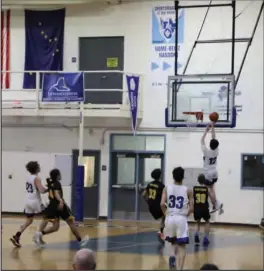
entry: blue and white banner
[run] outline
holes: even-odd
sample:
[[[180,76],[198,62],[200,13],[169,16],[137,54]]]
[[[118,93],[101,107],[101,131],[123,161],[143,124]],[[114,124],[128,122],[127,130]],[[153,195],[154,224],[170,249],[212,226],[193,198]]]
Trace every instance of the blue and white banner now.
[[[138,102],[139,85],[140,81],[140,77],[138,76],[130,76],[126,75],[126,76],[128,91],[130,106],[132,122],[132,129],[135,136],[136,130],[137,120]]]
[[[176,31],[175,10],[174,4],[168,2],[168,5],[166,2],[159,5],[153,6],[152,13],[152,42],[151,69],[153,78],[152,82],[152,86],[161,86],[167,83],[167,79],[168,75],[174,75],[175,61],[175,35]],[[183,9],[180,9],[178,17],[178,68],[183,68],[183,54],[182,47],[184,40],[184,13]]]
[[[43,75],[42,90],[42,102],[79,102],[84,101],[84,73],[52,73]]]

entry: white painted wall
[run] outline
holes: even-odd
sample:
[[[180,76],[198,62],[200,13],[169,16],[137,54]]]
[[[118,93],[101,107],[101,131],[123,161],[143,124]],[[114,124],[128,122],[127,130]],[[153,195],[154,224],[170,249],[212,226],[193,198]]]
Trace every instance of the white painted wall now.
[[[46,177],[50,168],[54,166],[54,160],[46,158],[58,153],[66,153],[70,154],[72,149],[77,148],[78,138],[78,132],[64,129],[10,128],[3,128],[3,191],[12,191],[12,197],[7,193],[3,193],[3,211],[21,211],[23,207],[24,194],[24,182],[25,176],[24,165],[27,160],[41,158],[40,161],[42,169],[42,178]],[[219,162],[218,166],[219,170],[219,181],[217,184],[217,193],[226,206],[225,213],[217,219],[224,222],[249,223],[258,223],[263,213],[263,191],[251,190],[240,190],[241,171],[240,167],[241,160],[241,153],[260,153],[263,149],[263,135],[259,134],[251,134],[219,133],[220,147],[221,148]],[[200,144],[201,133],[176,133],[168,132],[166,143],[166,183],[172,182],[171,172],[175,166],[192,167],[202,167]],[[105,144],[102,146],[98,143],[103,131],[99,130],[92,135],[85,131],[84,141],[84,149],[96,149],[101,150],[101,165],[109,165],[109,131],[105,137]],[[101,200],[99,210],[101,216],[107,216],[108,196],[108,171],[100,171],[100,178],[101,182],[100,191],[100,196]],[[65,195],[66,201],[70,202],[71,198],[70,188],[66,188]],[[12,180],[7,179],[9,174],[14,175]],[[19,159],[22,155],[24,160]]]
[[[92,10],[82,7],[72,7],[67,9],[65,39],[64,66],[66,70],[74,70],[78,69],[78,63],[71,63],[71,56],[78,56],[78,38],[92,36],[125,36],[125,70],[145,74],[146,78],[144,93],[144,115],[141,127],[152,133],[157,130],[164,127],[164,111],[167,95],[165,87],[157,88],[152,88],[151,83],[160,75],[150,73],[151,52],[151,4],[142,2],[106,8],[102,10]],[[221,220],[227,222],[250,223],[258,223],[263,213],[263,191],[240,190],[240,159],[241,153],[263,152],[263,134],[252,133],[263,128],[263,15],[249,52],[238,88],[243,94],[237,97],[237,104],[243,104],[243,110],[238,117],[237,127],[245,131],[238,133],[219,133],[221,152],[219,162],[220,177],[217,186],[217,192],[224,202],[226,207]],[[14,162],[21,156],[28,160],[35,155],[29,152],[39,153],[44,177],[53,163],[52,159],[45,159],[46,155],[52,155],[58,153],[71,153],[72,148],[78,148],[78,132],[60,129],[3,128],[3,189],[17,193],[11,198],[7,193],[3,192],[3,211],[21,211],[23,204],[23,188],[21,184],[24,179],[23,167]],[[166,182],[171,182],[171,172],[173,167],[179,165],[186,167],[202,167],[201,153],[199,145],[201,134],[195,133],[187,135],[179,134],[176,139],[175,134],[165,129],[162,133],[167,133],[166,150]],[[24,64],[24,20],[22,11],[14,10],[12,14],[11,25],[11,70],[23,70]],[[183,58],[186,59],[206,9],[186,11],[185,30],[185,39],[183,47]],[[86,130],[84,148],[101,150],[101,164],[109,165],[109,134],[106,135],[105,145],[101,146],[99,142],[102,131],[98,130],[92,136]],[[250,35],[258,9],[258,3],[250,6],[237,21],[237,37]],[[221,24],[216,24],[216,17],[223,17],[223,12],[214,11],[210,17],[211,22],[206,28],[202,38],[222,38],[227,25],[224,19]],[[102,171],[100,176],[102,184],[100,188],[100,216],[107,215],[108,195],[108,171]],[[22,86],[22,76],[12,75],[12,88],[17,89]],[[193,70],[204,69],[204,58],[200,58],[192,65]],[[241,60],[244,48],[237,44],[237,54],[236,69]],[[238,3],[237,14],[248,4],[242,1]],[[225,53],[218,54],[217,59],[222,59],[226,58]],[[204,47],[202,57],[211,51]],[[66,193],[66,199],[70,202],[70,190]],[[9,181],[8,174],[13,174],[14,178]],[[213,62],[212,69],[220,65]],[[15,152],[24,152],[19,154]]]

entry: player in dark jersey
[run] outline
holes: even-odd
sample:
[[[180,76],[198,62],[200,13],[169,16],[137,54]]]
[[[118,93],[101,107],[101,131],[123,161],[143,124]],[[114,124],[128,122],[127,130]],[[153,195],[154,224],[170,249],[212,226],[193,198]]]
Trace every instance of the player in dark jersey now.
[[[151,174],[152,179],[154,179],[153,181],[148,184],[145,190],[142,195],[147,203],[148,205],[149,211],[155,220],[157,220],[161,219],[160,230],[158,233],[159,239],[162,243],[164,242],[164,238],[163,234],[165,217],[161,209],[160,204],[163,190],[165,186],[164,185],[161,181],[161,179],[162,173],[160,169],[154,169]]]
[[[50,173],[50,178],[47,179],[47,183],[49,196],[49,203],[45,211],[45,219],[42,221],[38,232],[35,233],[34,237],[34,241],[39,245],[45,244],[42,238],[44,234],[45,235],[58,231],[60,226],[60,218],[64,220],[67,223],[78,242],[80,242],[81,246],[85,246],[89,239],[88,235],[82,239],[77,228],[75,224],[74,217],[70,209],[66,203],[63,198],[63,192],[62,187],[60,182],[61,178],[61,172],[57,169],[53,169]],[[49,221],[53,223],[52,227],[46,228],[46,227]]]
[[[205,175],[201,174],[198,176],[198,180],[199,186],[194,186],[193,190],[194,204],[194,219],[196,223],[197,228],[195,234],[195,242],[197,245],[200,241],[199,235],[200,229],[200,225],[202,218],[205,222],[205,235],[203,240],[203,244],[208,246],[210,242],[208,238],[210,226],[210,215],[208,199],[210,195],[209,194],[209,190],[207,186],[205,185],[206,181]]]

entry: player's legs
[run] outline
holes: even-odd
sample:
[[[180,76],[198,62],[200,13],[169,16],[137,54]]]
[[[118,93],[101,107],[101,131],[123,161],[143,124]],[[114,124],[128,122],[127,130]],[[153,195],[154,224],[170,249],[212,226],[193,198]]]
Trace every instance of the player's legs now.
[[[204,245],[209,245],[210,242],[209,241],[210,223],[209,219],[206,221],[205,222],[204,232],[205,234],[203,242]]]
[[[217,175],[218,176],[216,171],[211,171],[213,172],[206,172],[205,175],[205,184],[208,188],[209,192],[209,197],[212,203],[213,207],[212,211],[210,212],[212,213],[217,212],[215,211],[219,210],[219,214],[222,214],[223,212],[223,204],[218,200],[217,199],[215,189],[215,183],[216,183],[218,179]]]
[[[179,270],[183,270],[184,264],[185,262],[186,252],[185,250],[186,244],[189,244],[189,239],[188,226],[187,217],[181,216],[177,216],[177,248],[178,246],[177,251],[178,251],[177,256],[177,262],[178,264],[177,269]]]
[[[200,243],[199,232],[200,234],[200,227],[201,217],[202,219],[201,215],[201,211],[199,207],[200,206],[198,206],[194,208],[194,214],[193,212],[194,218],[194,219],[196,222],[195,240],[195,243],[198,244]]]
[[[160,224],[160,231],[163,235],[163,233],[165,225],[165,217],[164,215],[161,219]]]
[[[209,238],[210,224],[210,215],[209,208],[205,208],[204,206],[204,208],[200,210],[200,214],[201,220],[202,218],[205,222],[204,232],[203,245],[207,246],[208,245],[210,244]]]
[[[42,224],[40,228],[41,230],[44,226],[44,229],[39,231],[43,234],[41,235],[45,235],[50,234],[59,230],[60,226],[60,222],[59,218],[55,218],[57,219],[51,220],[53,221],[49,220],[50,221],[46,220],[42,221]],[[49,221],[50,222],[52,223],[52,226],[46,227]]]
[[[213,210],[210,212],[212,213],[218,210],[219,210],[219,214],[221,215],[224,211],[223,210],[223,203],[222,203],[218,200],[217,199],[215,189],[215,183],[217,182],[217,178],[214,178],[210,183],[210,185],[208,185],[209,191],[208,190],[209,194],[209,197],[213,205]]]
[[[39,229],[39,231],[35,232],[34,237],[33,235],[33,240],[37,245],[42,246],[40,245],[45,245],[45,243],[43,239],[43,236],[49,234],[53,233],[59,230],[60,226],[60,222],[59,218],[57,218],[52,220],[48,220],[44,219],[41,223]],[[51,226],[47,228],[46,227],[49,221],[50,222],[52,223],[52,226]]]
[[[20,226],[19,230],[16,233],[16,234],[11,237],[10,240],[13,244],[13,245],[17,247],[21,247],[20,240],[20,238],[22,234],[32,223],[34,219],[34,214],[26,214],[26,220],[24,224]]]
[[[189,242],[188,227],[187,218],[183,216],[172,216],[170,217],[166,217],[165,224],[165,232],[166,238],[165,240],[171,243],[171,252],[169,260],[169,266],[170,268],[174,268],[178,265],[178,269],[182,270],[184,265],[186,252],[185,254],[185,247]],[[176,257],[177,259],[177,264],[176,261]]]
[[[205,184],[208,188],[209,192],[209,197],[212,203],[213,207],[213,209],[216,209],[217,203],[216,196],[214,188],[214,181],[212,180],[217,180],[217,173],[213,171],[214,172],[208,171],[204,173],[205,179]]]
[[[199,219],[196,220],[196,224],[195,239],[195,243],[198,244],[200,243],[199,232],[200,234],[200,224],[201,220]]]
[[[36,244],[40,245],[44,245],[45,243],[43,240],[43,236],[58,231],[60,227],[60,222],[57,208],[58,207],[53,204],[49,204],[45,210],[44,213],[44,217],[40,224],[39,229],[34,235],[33,240]],[[53,225],[47,228],[46,228],[49,222],[53,223],[51,224]]]
[[[177,270],[183,270],[184,265],[185,261],[186,253],[185,249],[186,245],[184,244],[180,244],[176,245],[178,246],[178,257],[177,257],[178,259],[177,264],[178,262],[177,266]]]
[[[155,220],[160,220],[160,231],[158,233],[159,242],[164,243],[164,237],[163,233],[165,225],[165,218],[163,213],[160,207],[160,205],[156,205],[152,206],[149,206],[149,211]]]
[[[86,237],[82,238],[75,223],[74,216],[73,216],[71,211],[69,207],[65,204],[62,210],[60,212],[60,217],[67,223],[76,239],[81,244],[79,245],[84,246],[88,243],[89,239],[89,236],[84,236]]]
[[[10,241],[17,247],[21,247],[20,240],[20,238],[22,234],[32,223],[34,219],[35,214],[40,213],[41,211],[41,203],[38,201],[37,201],[31,200],[33,201],[28,201],[25,206],[24,212],[26,216],[26,220],[24,224],[20,226],[20,228],[16,233],[15,235],[10,238]]]
[[[169,264],[169,268],[172,269],[176,267],[176,258],[178,246],[177,245],[177,224],[176,224],[173,216],[168,216],[170,217],[166,217],[165,222],[165,227],[164,231],[165,235],[165,240],[171,244],[170,251]]]

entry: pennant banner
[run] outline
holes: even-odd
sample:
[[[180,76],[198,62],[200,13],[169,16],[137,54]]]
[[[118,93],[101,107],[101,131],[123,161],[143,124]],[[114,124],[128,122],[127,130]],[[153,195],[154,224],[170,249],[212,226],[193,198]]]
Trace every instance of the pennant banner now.
[[[42,91],[42,102],[79,102],[84,101],[84,73],[60,73],[56,74],[43,74]]]
[[[135,136],[136,130],[137,120],[138,102],[139,83],[140,79],[139,76],[128,76],[127,74],[126,78],[127,82],[128,92],[129,97],[131,114],[132,120],[132,129]]]

